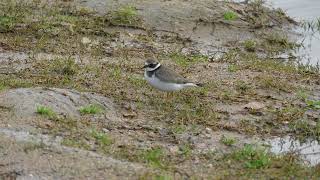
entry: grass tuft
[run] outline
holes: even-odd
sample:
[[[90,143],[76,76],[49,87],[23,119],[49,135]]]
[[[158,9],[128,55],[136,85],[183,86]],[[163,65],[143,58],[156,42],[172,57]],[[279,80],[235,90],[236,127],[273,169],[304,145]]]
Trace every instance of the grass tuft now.
[[[64,138],[61,143],[61,145],[77,148],[81,148],[87,150],[91,149],[90,148],[90,145],[86,142],[82,140],[77,139],[79,138],[74,138],[68,137],[66,138]]]
[[[52,66],[52,70],[58,74],[67,76],[71,76],[75,75],[78,71],[79,68],[74,59],[70,58],[57,58],[59,59],[55,59],[53,64],[51,64]]]
[[[228,11],[224,13],[223,16],[225,20],[229,21],[236,20],[238,17],[236,13],[232,11]]]
[[[188,67],[197,63],[202,62],[206,62],[208,61],[208,57],[207,56],[199,55],[185,55],[178,53],[172,53],[170,56],[170,57],[174,62],[180,66],[184,67]]]
[[[303,109],[303,108],[292,106],[294,105],[288,105],[278,109],[274,110],[272,113],[276,116],[276,120],[279,122],[293,122],[299,120],[303,117],[306,110]]]
[[[101,106],[95,104],[91,104],[87,106],[85,106],[80,108],[79,110],[81,114],[96,114],[102,112],[102,110]]]
[[[139,21],[138,15],[136,9],[132,6],[123,6],[125,7],[121,7],[116,11],[111,14],[111,23],[115,25],[137,25]]]
[[[265,36],[265,40],[262,44],[262,46],[270,52],[273,53],[281,53],[285,51],[297,48],[299,46],[297,43],[293,42],[292,43],[286,35],[284,35],[276,33],[270,33],[272,34],[268,34]]]
[[[255,77],[255,79],[261,88],[268,89],[279,90],[277,91],[291,92],[295,90],[295,87],[286,80],[285,80],[278,78],[277,79],[273,76],[269,75],[268,76],[262,75]]]
[[[249,52],[254,52],[256,50],[256,46],[257,46],[256,42],[252,40],[246,40],[245,42],[244,40],[244,44],[243,42],[245,49]]]
[[[238,70],[238,66],[235,64],[232,64],[228,65],[228,71],[231,72],[236,72]]]
[[[184,145],[180,147],[180,155],[181,155],[186,158],[191,156],[192,152],[192,148],[191,145],[187,144],[184,144]]]
[[[104,147],[111,145],[113,143],[112,139],[111,139],[104,133],[103,132],[99,132],[93,129],[91,132],[91,135],[96,141],[99,145],[99,146]]]
[[[235,144],[236,143],[236,139],[232,137],[227,137],[223,135],[220,140],[220,142],[227,146],[231,146]]]
[[[0,32],[2,32],[2,33],[11,31],[14,29],[16,22],[15,24],[15,19],[14,17],[6,16],[0,16]]]
[[[50,118],[55,116],[55,112],[50,108],[45,106],[39,105],[38,107],[37,105],[36,111],[37,113],[43,116],[45,116],[50,117]]]
[[[246,168],[253,169],[258,169],[266,167],[270,164],[270,158],[271,158],[267,152],[266,149],[259,148],[249,144],[250,145],[245,145],[241,150],[237,151],[233,154],[233,157],[237,160],[243,162],[243,163]]]
[[[165,159],[165,153],[163,149],[161,148],[156,148],[154,149],[149,150],[145,152],[144,151],[143,158],[146,162],[147,161],[148,164],[154,167],[163,169],[164,168],[166,167],[164,157]]]
[[[307,104],[309,108],[314,109],[320,109],[320,100],[306,100],[306,104]]]
[[[293,133],[295,133],[299,139],[299,140],[303,141],[307,139],[314,139],[319,141],[320,139],[320,121],[317,122],[316,125],[313,125],[307,122],[309,121],[302,119],[301,120],[295,121],[289,124],[289,127]]]

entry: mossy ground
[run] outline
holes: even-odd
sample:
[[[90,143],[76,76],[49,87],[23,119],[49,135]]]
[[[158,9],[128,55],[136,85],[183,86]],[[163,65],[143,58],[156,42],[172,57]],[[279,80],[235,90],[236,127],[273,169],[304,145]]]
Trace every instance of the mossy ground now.
[[[239,177],[244,179],[261,177],[278,178],[284,177],[291,178],[320,177],[319,167],[306,167],[301,165],[295,155],[275,156],[262,147],[253,145],[246,146],[236,145],[237,141],[232,137],[225,137],[219,141],[226,153],[198,150],[195,144],[183,138],[179,139],[181,134],[196,136],[204,132],[207,127],[219,133],[230,132],[239,133],[243,138],[247,135],[267,138],[273,135],[285,135],[290,133],[301,138],[309,138],[320,139],[320,131],[319,116],[309,116],[307,112],[319,113],[319,104],[314,98],[319,87],[319,71],[315,68],[303,66],[288,62],[283,62],[272,58],[273,55],[295,48],[297,45],[277,33],[270,33],[258,42],[249,39],[232,49],[217,61],[210,61],[209,57],[197,54],[193,55],[185,55],[177,50],[169,53],[160,51],[154,52],[147,48],[141,49],[123,46],[115,46],[109,53],[109,44],[121,35],[109,29],[119,26],[123,28],[144,27],[134,6],[126,6],[104,16],[87,9],[73,7],[67,2],[60,2],[54,5],[46,5],[34,3],[18,3],[7,0],[1,8],[0,21],[0,45],[12,52],[18,51],[27,52],[30,58],[30,67],[16,72],[8,72],[0,75],[0,91],[13,88],[42,86],[47,87],[72,88],[82,91],[97,92],[113,99],[120,106],[119,112],[124,112],[125,123],[113,124],[106,124],[103,119],[95,119],[89,115],[83,115],[80,120],[56,117],[42,117],[33,124],[43,133],[63,137],[62,145],[94,151],[104,155],[133,162],[137,162],[158,170],[157,173],[151,172],[139,177],[143,179],[172,179],[177,176],[192,178],[201,177],[219,179]],[[164,93],[151,88],[142,78],[142,68],[144,57],[150,54],[159,58],[163,62],[185,76],[204,83],[204,87],[186,90],[174,93],[169,97]],[[250,109],[239,108],[252,101],[258,101],[266,106],[262,109]],[[156,41],[153,35],[149,34],[135,37],[136,41],[150,43]],[[52,55],[50,59],[35,57],[39,53],[47,53]],[[123,133],[129,133],[128,141],[123,145]],[[268,56],[261,58],[258,53],[262,49]],[[170,146],[178,147],[175,151],[170,150]],[[146,142],[141,147],[141,140]],[[166,130],[164,134],[159,127]]]

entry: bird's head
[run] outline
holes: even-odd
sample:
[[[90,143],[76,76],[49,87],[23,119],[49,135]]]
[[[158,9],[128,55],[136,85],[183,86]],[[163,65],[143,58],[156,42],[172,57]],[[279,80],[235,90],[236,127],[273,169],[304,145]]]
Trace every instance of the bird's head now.
[[[161,65],[160,63],[152,59],[149,59],[145,61],[145,65],[142,67],[147,71],[153,71],[159,68]]]

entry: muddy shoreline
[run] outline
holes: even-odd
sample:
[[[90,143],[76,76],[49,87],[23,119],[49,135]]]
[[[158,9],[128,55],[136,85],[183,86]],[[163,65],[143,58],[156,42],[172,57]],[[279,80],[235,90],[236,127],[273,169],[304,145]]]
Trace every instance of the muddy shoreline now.
[[[265,140],[290,135],[302,141],[320,139],[320,95],[319,70],[313,67],[297,64],[291,52],[298,47],[291,29],[298,24],[279,9],[266,8],[262,2],[237,3],[206,0],[136,1],[125,0],[119,1],[59,1],[55,3],[44,1],[5,1],[0,2],[0,105],[0,177],[8,178],[53,179],[87,178],[92,179],[107,177],[114,179],[194,179],[273,178],[320,178],[319,165],[305,166],[297,153],[273,154]],[[141,68],[146,58],[155,58],[190,79],[200,81],[206,85],[202,87],[174,93],[172,99],[164,98],[165,94],[152,88],[145,82]]]

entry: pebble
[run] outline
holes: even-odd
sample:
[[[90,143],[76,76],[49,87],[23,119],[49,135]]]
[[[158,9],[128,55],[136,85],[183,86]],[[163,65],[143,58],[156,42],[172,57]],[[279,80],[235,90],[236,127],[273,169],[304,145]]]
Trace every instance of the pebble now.
[[[87,37],[83,37],[81,41],[83,44],[87,44],[91,43],[91,40]]]

